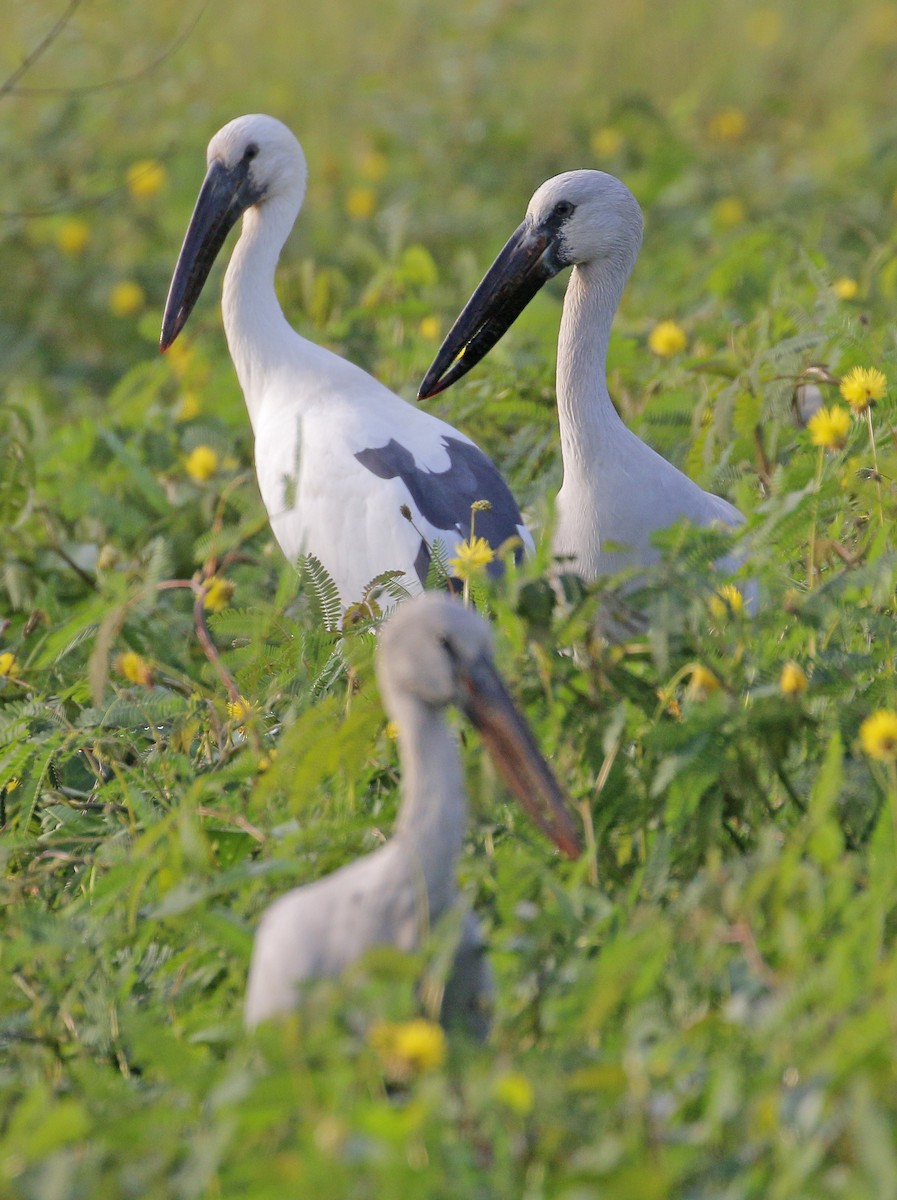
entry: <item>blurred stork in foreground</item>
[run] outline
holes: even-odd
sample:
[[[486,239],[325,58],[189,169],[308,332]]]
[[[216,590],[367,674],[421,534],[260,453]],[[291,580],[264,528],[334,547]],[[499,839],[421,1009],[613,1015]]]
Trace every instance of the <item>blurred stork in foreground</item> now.
[[[555,554],[572,560],[572,568],[588,579],[656,561],[659,553],[651,544],[651,534],[684,517],[699,525],[718,523],[732,527],[742,524],[744,516],[726,500],[707,492],[654,451],[625,425],[613,406],[606,382],[606,360],[613,318],[638,255],[642,234],[642,215],[634,196],[617,178],[595,170],[579,170],[561,174],[545,182],[532,196],[525,218],[500,253],[451,329],[421,385],[419,398],[434,396],[468,372],[496,343],[544,283],[566,267],[573,266],[563,308],[557,357],[557,399],[564,475],[556,506]],[[720,560],[721,569],[731,572],[738,564],[735,555]]]
[[[243,214],[242,232],[225,275],[223,297],[224,330],[254,431],[257,479],[276,539],[289,560],[311,553],[320,560],[337,586],[344,606],[361,598],[369,582],[386,571],[401,570],[401,581],[410,591],[419,591],[427,577],[432,542],[439,540],[449,556],[470,531],[472,502],[489,501],[492,508],[477,513],[476,530],[495,550],[510,537],[532,545],[515,500],[494,465],[467,436],[398,397],[358,367],[299,336],[285,320],[274,289],[274,274],[281,250],[299,212],[305,192],[307,172],[303,150],[285,125],[270,116],[249,115],[232,120],[213,137],[207,150],[208,168],[172,279],[163,320],[160,348],[166,350],[182,330],[230,229]]]
[[[412,952],[439,917],[458,902],[455,873],[466,824],[466,802],[458,746],[443,713],[448,704],[458,704],[480,733],[508,785],[537,824],[572,858],[579,854],[579,844],[560,789],[493,665],[489,627],[480,617],[447,595],[430,592],[410,601],[395,612],[383,630],[378,659],[379,682],[385,709],[397,725],[402,772],[402,800],[394,837],[376,851],[311,884],[288,892],[264,911],[255,937],[244,1017],[248,1026],[297,1006],[299,984],[310,979],[338,976],[369,949],[385,943]],[[490,992],[490,977],[476,918],[468,912],[443,1002],[443,1020],[465,1023],[472,1032],[484,1032],[487,1024],[483,1009]]]

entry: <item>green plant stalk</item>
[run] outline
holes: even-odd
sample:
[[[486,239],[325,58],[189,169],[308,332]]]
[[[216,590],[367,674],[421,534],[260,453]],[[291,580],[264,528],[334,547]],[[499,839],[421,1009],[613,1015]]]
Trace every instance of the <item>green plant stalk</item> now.
[[[890,759],[887,764],[888,778],[888,792],[887,801],[889,806],[895,845],[895,853],[897,853],[897,761]]]
[[[816,570],[815,561],[815,548],[819,501],[819,489],[821,485],[821,481],[824,458],[824,447],[820,446],[818,455],[816,475],[816,494],[814,498],[813,512],[808,549],[807,568],[807,588],[813,588]]]
[[[869,432],[870,443],[872,454],[875,477],[880,525],[884,525],[881,482],[881,476],[879,471],[877,453],[874,431],[872,420],[872,412],[871,405],[868,405],[865,410]]]

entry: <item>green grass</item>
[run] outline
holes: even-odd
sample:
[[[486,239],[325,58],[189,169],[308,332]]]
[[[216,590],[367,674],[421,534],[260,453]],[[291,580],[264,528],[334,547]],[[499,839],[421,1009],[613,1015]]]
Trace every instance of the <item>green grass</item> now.
[[[895,709],[897,403],[890,394],[873,411],[880,480],[864,422],[854,421],[846,448],[822,456],[792,419],[791,394],[809,364],[876,366],[897,382],[897,122],[893,102],[897,23],[889,5],[707,3],[513,4],[241,5],[220,0],[170,58],[129,85],[76,91],[126,78],[158,59],[193,17],[180,6],[84,5],[20,86],[61,91],[0,93],[0,210],[0,654],[15,654],[14,674],[1,677],[0,1195],[18,1198],[286,1196],[729,1200],[897,1196],[897,788],[892,767],[864,754],[858,729],[874,710]],[[418,1014],[417,979],[441,972],[449,930],[412,961],[379,954],[344,982],[314,989],[304,1013],[246,1036],[240,1016],[254,920],[272,897],[370,851],[395,818],[398,762],[374,686],[371,633],[322,629],[319,600],[273,545],[253,480],[250,426],[222,336],[214,274],[177,354],[155,350],[166,290],[215,128],[242,111],[273,111],[297,132],[310,158],[310,194],[277,279],[290,320],[411,398],[443,334],[546,175],[575,166],[603,166],[628,182],[646,210],[646,242],[614,330],[611,390],[626,420],[666,456],[743,508],[762,603],[752,617],[719,608],[712,570],[723,535],[675,528],[642,596],[653,617],[650,636],[609,648],[589,638],[601,587],[555,603],[546,551],[488,596],[501,666],[591,832],[587,855],[568,865],[508,805],[473,735],[463,742],[473,814],[460,878],[485,927],[498,983],[494,1032],[484,1047],[450,1036],[445,1064],[392,1083],[370,1029]],[[491,452],[537,526],[547,526],[559,474],[552,368],[562,282],[541,295],[483,365],[431,406]],[[232,606],[208,618],[212,639],[251,712],[237,713],[196,636],[191,589],[161,586],[206,569],[235,584]],[[5,25],[0,79],[9,75],[58,14],[20,5]],[[647,335],[664,318],[687,331],[687,350],[668,360],[651,354]],[[128,167],[147,158],[165,165],[165,187],[139,198],[125,184]],[[184,467],[196,446],[215,450],[218,470],[199,482]],[[785,698],[778,683],[789,660],[807,672],[807,692]],[[110,307],[117,284],[143,289],[125,316]],[[713,671],[720,688],[701,694],[689,683],[696,664]],[[719,115],[735,109],[745,127],[727,140]],[[139,654],[144,673],[128,679],[120,655]],[[832,291],[841,276],[858,282],[852,300]]]

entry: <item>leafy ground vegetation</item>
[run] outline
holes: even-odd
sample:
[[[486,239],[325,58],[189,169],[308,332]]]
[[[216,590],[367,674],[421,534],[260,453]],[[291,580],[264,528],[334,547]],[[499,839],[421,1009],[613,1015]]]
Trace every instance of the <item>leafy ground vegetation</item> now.
[[[0,1195],[41,1200],[118,1197],[754,1198],[897,1196],[897,688],[894,677],[897,483],[897,113],[897,16],[892,4],[794,3],[451,3],[134,5],[83,2],[31,63],[64,6],[13,4],[2,37],[0,375],[0,896]],[[326,628],[321,580],[282,562],[253,483],[250,431],[210,287],[185,336],[163,360],[155,349],[166,288],[214,129],[242,111],[273,111],[295,128],[310,157],[310,194],[278,279],[292,321],[410,397],[451,320],[544,177],[568,167],[603,166],[631,185],[646,211],[646,244],[614,329],[611,391],[627,422],[707,487],[726,492],[749,515],[745,539],[762,600],[751,614],[707,567],[725,538],[676,527],[642,593],[651,633],[608,647],[589,637],[602,588],[551,590],[546,550],[488,594],[501,664],[583,819],[588,851],[568,865],[508,807],[472,735],[464,743],[473,814],[460,877],[486,928],[498,984],[494,1030],[485,1046],[438,1033],[420,976],[440,978],[448,933],[413,961],[379,954],[345,982],[314,989],[304,1014],[245,1036],[240,1011],[255,918],[273,896],[370,850],[392,828],[398,791],[396,751],[373,684],[371,627]],[[559,475],[552,369],[562,283],[540,295],[488,362],[432,405],[491,451],[538,529],[548,529]],[[799,414],[820,399],[826,410],[806,429]]]

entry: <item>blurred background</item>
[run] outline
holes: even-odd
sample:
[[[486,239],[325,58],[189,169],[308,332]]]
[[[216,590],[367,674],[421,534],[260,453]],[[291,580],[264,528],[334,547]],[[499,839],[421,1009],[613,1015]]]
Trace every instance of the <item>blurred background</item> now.
[[[434,278],[423,264],[430,305],[438,295],[452,313],[520,217],[535,185],[558,170],[594,165],[622,176],[648,213],[646,264],[637,272],[626,308],[648,318],[721,286],[714,243],[753,237],[731,296],[743,317],[768,295],[769,280],[783,261],[783,228],[798,255],[822,251],[835,274],[893,223],[897,8],[890,3],[798,2],[774,6],[727,0],[600,2],[472,0],[436,5],[410,0],[299,6],[273,0],[253,5],[227,0],[121,6],[99,1],[7,4],[0,58],[2,118],[0,356],[4,383],[51,376],[67,396],[80,384],[107,386],[135,361],[151,357],[167,283],[202,174],[205,144],[220,124],[246,111],[267,111],[289,123],[305,146],[311,170],[307,205],[288,250],[287,264],[311,259],[340,273],[318,288],[318,310],[357,302],[383,263],[408,243],[424,246],[438,269]],[[396,368],[386,363],[387,381],[409,394],[427,362],[400,358]],[[14,76],[61,17],[65,23],[32,67]],[[198,320],[217,329],[215,307],[206,302]],[[775,225],[779,247],[771,255],[761,233]],[[147,163],[161,166],[127,182],[129,169]],[[363,361],[364,339],[357,329],[354,350]]]
[[[897,704],[895,694],[897,274],[897,3],[739,0],[379,0],[375,2],[6,0],[0,44],[0,807],[0,1046],[0,1192],[36,1200],[89,1196],[552,1197],[897,1197],[895,1115]],[[476,809],[461,880],[484,920],[500,988],[496,1034],[397,1094],[365,1036],[369,1017],[413,1012],[416,963],[384,963],[365,1002],[328,993],[306,1023],[249,1044],[239,1021],[253,924],[272,895],[364,853],[393,825],[397,755],[373,687],[369,636],[330,633],[274,544],[255,484],[250,426],[221,330],[219,288],[231,238],[183,335],[163,358],[157,350],[163,305],[214,132],[234,115],[269,111],[295,130],[309,158],[310,191],[276,278],[287,319],[411,400],[446,331],[545,178],[566,168],[601,167],[627,182],[645,210],[645,244],[615,323],[609,361],[610,393],[628,424],[695,479],[743,508],[763,604],[750,617],[709,567],[716,533],[671,531],[649,589],[658,617],[647,640],[596,648],[586,599],[571,619],[556,610],[545,554],[494,596],[499,655],[538,739],[594,832],[589,863],[562,870],[538,839],[506,835],[472,738],[465,755]],[[553,362],[564,277],[548,285],[478,369],[426,406],[474,437],[503,470],[537,534],[560,478]],[[878,405],[819,439],[794,416],[793,396],[830,404],[851,367],[882,371]],[[198,640],[190,578],[227,570],[208,626],[241,699],[230,698]],[[861,731],[877,708],[886,726],[871,750]]]

